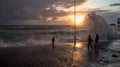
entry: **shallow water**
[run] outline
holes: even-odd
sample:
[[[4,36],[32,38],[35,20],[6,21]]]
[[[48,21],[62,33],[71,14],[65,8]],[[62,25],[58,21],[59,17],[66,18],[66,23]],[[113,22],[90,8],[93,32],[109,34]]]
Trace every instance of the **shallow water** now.
[[[110,49],[120,51],[120,39],[116,40],[111,41],[109,47]]]

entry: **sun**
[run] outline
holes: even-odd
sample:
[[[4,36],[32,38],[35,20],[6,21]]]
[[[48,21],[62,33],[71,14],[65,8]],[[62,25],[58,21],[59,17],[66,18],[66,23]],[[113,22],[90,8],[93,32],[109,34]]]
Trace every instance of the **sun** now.
[[[84,21],[85,15],[76,15],[75,17],[74,15],[70,15],[70,16],[68,16],[69,20],[72,22],[73,25],[76,22],[76,24],[78,26],[84,24],[82,23]],[[75,18],[76,18],[76,19]],[[75,19],[75,20],[74,20]]]
[[[76,16],[76,24],[78,25],[84,20],[84,16],[80,15],[81,16]]]

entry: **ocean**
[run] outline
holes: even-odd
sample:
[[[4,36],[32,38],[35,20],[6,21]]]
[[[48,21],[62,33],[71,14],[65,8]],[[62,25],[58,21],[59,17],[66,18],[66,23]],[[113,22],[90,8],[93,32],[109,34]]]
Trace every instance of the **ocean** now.
[[[74,34],[74,27],[67,25],[1,25],[0,28],[0,47],[4,47],[19,46],[23,46],[38,45],[50,44],[51,42],[52,37],[55,36],[55,42],[59,44],[62,43],[68,43],[73,42]],[[87,29],[78,27],[76,32],[77,40],[78,41],[85,41],[87,37],[85,36],[88,34],[88,30]]]

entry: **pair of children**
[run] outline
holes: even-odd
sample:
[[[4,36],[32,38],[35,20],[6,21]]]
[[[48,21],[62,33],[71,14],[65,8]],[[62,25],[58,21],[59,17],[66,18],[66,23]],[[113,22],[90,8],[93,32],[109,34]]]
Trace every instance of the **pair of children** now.
[[[93,45],[92,44],[93,40],[89,34],[88,39],[88,50],[93,49]],[[96,33],[95,43],[94,47],[95,49],[99,47],[98,44],[99,39],[99,35],[97,34]]]

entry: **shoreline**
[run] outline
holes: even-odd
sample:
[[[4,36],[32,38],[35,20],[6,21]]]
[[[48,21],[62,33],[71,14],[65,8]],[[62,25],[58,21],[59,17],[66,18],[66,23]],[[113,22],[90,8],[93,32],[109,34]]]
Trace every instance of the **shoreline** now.
[[[108,48],[109,44],[109,42],[103,42],[99,43],[101,46],[100,52],[98,57],[99,58],[92,61],[89,61],[89,60],[86,47],[86,43],[80,43],[84,46],[82,47],[76,48],[74,51],[73,48],[70,44],[68,46],[67,44],[63,45],[64,44],[60,45],[57,45],[55,49],[51,49],[53,48],[51,46],[46,44],[46,45],[29,46],[13,47],[3,47],[1,48],[0,46],[0,67],[82,67],[80,66],[85,67],[109,67],[111,65],[113,67],[116,65],[118,65],[115,67],[120,66],[120,60],[120,56],[119,58],[120,52],[118,52],[111,50]],[[118,57],[115,56],[117,55]],[[114,62],[111,62],[112,61]]]

